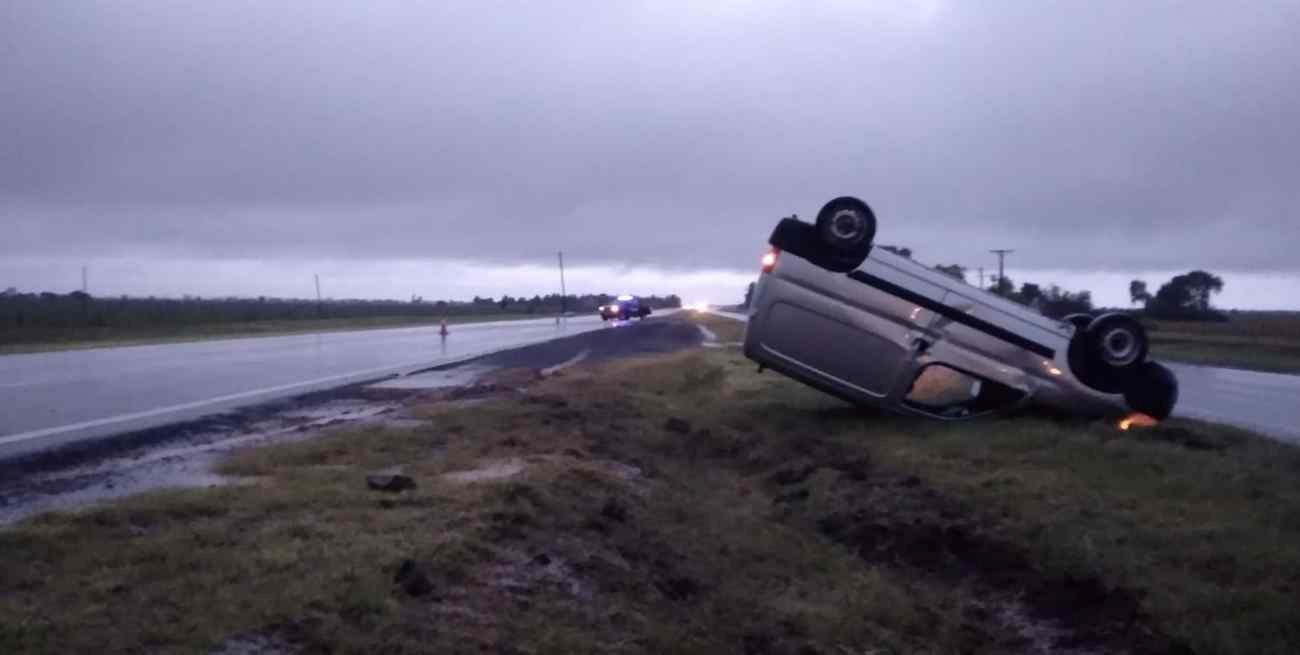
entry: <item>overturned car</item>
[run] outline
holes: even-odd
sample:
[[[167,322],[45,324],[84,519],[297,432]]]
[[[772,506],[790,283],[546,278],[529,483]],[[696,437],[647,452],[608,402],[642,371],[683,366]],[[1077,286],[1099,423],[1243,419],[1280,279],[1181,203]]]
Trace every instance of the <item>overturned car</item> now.
[[[1178,382],[1169,369],[1148,359],[1148,338],[1140,322],[1126,314],[1076,315],[1057,320],[926,267],[910,259],[873,246],[877,220],[869,206],[854,197],[841,197],[826,203],[812,224],[793,218],[781,219],[773,232],[754,294],[744,342],[744,355],[760,364],[849,401],[943,419],[959,419],[1035,403],[1081,413],[1108,415],[1136,411],[1162,420],[1172,412],[1178,396]]]

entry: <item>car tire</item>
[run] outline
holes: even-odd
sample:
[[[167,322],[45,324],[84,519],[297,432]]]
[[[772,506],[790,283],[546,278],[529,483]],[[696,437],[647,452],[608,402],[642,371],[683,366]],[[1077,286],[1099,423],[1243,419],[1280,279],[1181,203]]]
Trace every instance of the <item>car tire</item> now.
[[[1083,330],[1077,332],[1071,343],[1069,354],[1070,364],[1076,376],[1087,386],[1105,393],[1121,393],[1126,388],[1129,381],[1146,361],[1149,345],[1145,330],[1137,320],[1127,314],[1107,313],[1092,319]]]
[[[1130,408],[1159,420],[1164,420],[1170,416],[1177,402],[1179,393],[1177,378],[1168,368],[1156,362],[1147,361],[1141,366],[1128,381],[1124,393],[1124,398]]]
[[[815,229],[818,239],[837,269],[849,262],[854,262],[850,268],[856,268],[867,256],[872,245],[876,231],[876,219],[873,212],[865,202],[853,197],[843,196],[834,199],[825,204],[818,214],[815,223]]]

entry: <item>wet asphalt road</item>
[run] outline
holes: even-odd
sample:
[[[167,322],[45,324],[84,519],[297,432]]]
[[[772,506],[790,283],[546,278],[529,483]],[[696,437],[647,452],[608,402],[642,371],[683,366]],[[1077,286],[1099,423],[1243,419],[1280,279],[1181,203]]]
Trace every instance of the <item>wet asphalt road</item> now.
[[[25,454],[81,440],[168,424],[236,407],[471,358],[484,354],[604,328],[598,317],[571,317],[558,326],[554,318],[520,321],[454,325],[444,341],[433,327],[356,331],[0,356],[0,458]]]
[[[1166,363],[1175,373],[1180,383],[1180,399],[1174,415],[1228,424],[1250,429],[1293,443],[1300,443],[1300,376],[1180,364]]]
[[[1256,431],[1290,443],[1300,443],[1300,376],[1171,363],[1166,362],[1179,379],[1180,397],[1175,412],[1176,416],[1222,423]],[[745,314],[715,311],[719,315],[743,321],[749,319]]]

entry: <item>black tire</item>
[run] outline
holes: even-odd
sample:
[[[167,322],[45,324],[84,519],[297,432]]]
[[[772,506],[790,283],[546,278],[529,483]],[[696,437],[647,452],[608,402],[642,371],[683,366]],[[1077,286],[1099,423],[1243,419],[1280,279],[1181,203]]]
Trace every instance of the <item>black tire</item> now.
[[[1146,361],[1149,345],[1145,330],[1137,320],[1127,314],[1109,313],[1091,319],[1086,328],[1076,333],[1071,343],[1069,354],[1071,367],[1078,378],[1088,386],[1105,393],[1120,393],[1125,389],[1128,382]]]
[[[1091,321],[1085,330],[1090,355],[1114,371],[1133,372],[1139,369],[1146,360],[1149,344],[1145,330],[1139,321],[1126,314],[1110,313],[1099,316]]]
[[[1158,363],[1149,361],[1144,363],[1129,380],[1124,391],[1124,398],[1130,408],[1159,420],[1164,420],[1170,416],[1177,402],[1179,393],[1178,382],[1172,371]]]
[[[861,262],[869,253],[876,231],[876,219],[873,212],[865,202],[853,197],[844,196],[836,198],[825,204],[818,214],[815,223],[816,232],[819,240],[838,259],[844,258]]]
[[[780,251],[801,257],[818,266],[837,273],[846,273],[859,267],[865,259],[866,255],[852,256],[834,250],[824,244],[818,236],[816,226],[793,218],[783,218],[778,224],[769,239],[769,243]]]
[[[1092,316],[1088,314],[1079,313],[1075,313],[1064,316],[1061,320],[1064,322],[1070,323],[1080,330],[1085,329],[1092,320]]]

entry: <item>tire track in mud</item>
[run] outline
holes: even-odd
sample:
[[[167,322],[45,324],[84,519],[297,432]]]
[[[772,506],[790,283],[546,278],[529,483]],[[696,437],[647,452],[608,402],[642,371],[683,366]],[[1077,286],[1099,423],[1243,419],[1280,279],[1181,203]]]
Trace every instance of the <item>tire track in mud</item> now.
[[[981,601],[963,609],[962,636],[973,648],[1020,653],[1192,653],[1190,647],[1154,629],[1142,608],[1140,591],[1107,587],[1096,577],[1052,576],[1036,568],[1025,549],[996,536],[996,521],[978,515],[959,502],[936,491],[916,476],[875,471],[860,457],[846,467],[840,457],[785,466],[768,475],[768,481],[777,489],[773,503],[792,505],[791,513],[803,514],[798,506],[809,497],[802,484],[821,468],[840,471],[836,501],[844,507],[816,516],[804,515],[818,533],[852,550],[866,565],[902,568],[917,579],[943,586],[970,588]]]

